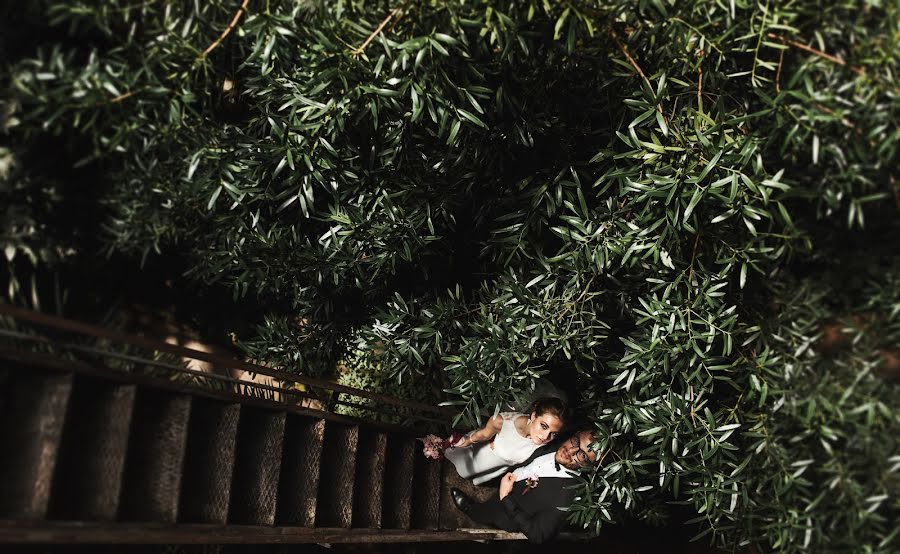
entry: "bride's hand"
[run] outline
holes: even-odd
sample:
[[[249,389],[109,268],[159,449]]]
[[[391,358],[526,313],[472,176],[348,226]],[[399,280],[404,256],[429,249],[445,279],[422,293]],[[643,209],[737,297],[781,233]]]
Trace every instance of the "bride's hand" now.
[[[502,500],[511,492],[516,481],[516,475],[510,472],[505,474],[500,483],[499,490],[499,498]]]

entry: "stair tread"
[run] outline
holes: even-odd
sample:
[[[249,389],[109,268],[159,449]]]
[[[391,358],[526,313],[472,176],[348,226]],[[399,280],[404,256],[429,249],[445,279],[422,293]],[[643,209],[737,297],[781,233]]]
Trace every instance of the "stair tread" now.
[[[194,397],[189,426],[184,468],[184,478],[179,509],[179,520],[183,522],[210,523],[226,523],[227,519],[235,456],[240,405],[226,403]]]
[[[387,437],[384,433],[360,430],[357,467],[354,489],[353,527],[372,528],[381,528],[382,521],[385,463]]]
[[[354,482],[357,458],[359,431],[358,426],[327,422],[325,426],[320,478],[322,483],[328,483],[329,487],[320,487],[318,492],[315,525],[319,527],[351,527],[352,521]]]
[[[10,383],[4,390],[4,396],[11,395],[3,403],[0,437],[0,444],[13,445],[0,459],[0,474],[3,478],[0,482],[0,517],[19,519],[43,519],[47,513],[51,489],[52,478],[57,461],[66,412],[72,388],[72,378],[71,374],[49,373],[36,374],[27,369],[22,369],[10,377]]]
[[[102,375],[62,374],[56,369],[38,374],[44,384],[64,375],[61,388],[40,401],[40,387],[27,386],[33,397],[21,406],[51,406],[51,425],[23,425],[22,436],[50,428],[54,466],[34,464],[45,477],[44,509],[31,518],[36,524],[42,518],[106,525],[160,525],[159,529],[214,525],[245,527],[339,529],[374,532],[377,536],[435,531],[452,527],[473,527],[470,522],[446,517],[447,481],[443,464],[424,459],[415,438],[406,432],[299,414],[192,394],[177,388],[150,383],[130,384]],[[0,403],[0,413],[7,413],[14,405],[9,401]],[[15,374],[0,371],[0,377],[8,384]],[[33,411],[47,419],[47,408]]]
[[[191,404],[190,396],[139,388],[136,397],[123,480],[122,497],[119,517],[124,520],[153,521],[173,523],[177,520],[177,515]]]
[[[276,519],[280,525],[296,525],[306,527],[314,527],[320,478],[321,460],[325,426],[325,420],[308,418],[300,416],[289,416],[286,425],[283,461],[279,489],[278,507]]]
[[[234,479],[229,507],[229,522],[238,524],[257,525],[274,525],[275,519],[286,415],[284,412],[278,412],[250,408],[242,409],[238,427],[238,436],[234,467]]]
[[[411,505],[414,465],[414,457],[416,450],[415,439],[405,435],[391,434],[388,438],[385,467],[384,492],[382,527],[388,529],[409,529],[411,524]]]
[[[122,477],[127,451],[129,432],[136,392],[134,385],[118,385],[90,378],[77,377],[73,385],[73,391],[66,418],[60,452],[60,459],[54,476],[50,504],[50,517],[57,519],[108,521],[115,519],[119,507]]]
[[[412,497],[412,509],[411,527],[419,529],[438,529],[440,521],[439,515],[442,478],[442,469],[440,461],[427,459],[418,447],[414,455],[414,475]]]

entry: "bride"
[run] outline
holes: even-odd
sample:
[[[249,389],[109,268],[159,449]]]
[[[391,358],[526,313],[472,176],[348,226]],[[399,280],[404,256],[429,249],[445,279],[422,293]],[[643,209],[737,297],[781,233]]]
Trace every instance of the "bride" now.
[[[536,449],[552,441],[565,425],[566,407],[561,399],[553,397],[544,397],[536,400],[525,413],[511,412],[503,412],[489,419],[484,427],[471,433],[444,452],[445,457],[454,464],[460,476],[465,479],[471,479],[476,486],[504,474],[507,468],[527,460]]]

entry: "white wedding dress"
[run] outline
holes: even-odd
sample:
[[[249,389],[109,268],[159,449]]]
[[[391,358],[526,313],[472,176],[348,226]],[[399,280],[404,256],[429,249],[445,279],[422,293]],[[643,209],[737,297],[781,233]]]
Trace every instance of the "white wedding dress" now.
[[[527,414],[515,412],[504,412],[499,414],[503,420],[502,426],[492,442],[479,443],[472,446],[461,448],[450,448],[444,451],[445,457],[454,464],[460,476],[466,479],[471,479],[474,484],[478,485],[499,476],[503,475],[510,466],[516,465],[528,459],[539,446],[530,439],[520,435],[515,426],[515,420],[521,416],[528,417]]]

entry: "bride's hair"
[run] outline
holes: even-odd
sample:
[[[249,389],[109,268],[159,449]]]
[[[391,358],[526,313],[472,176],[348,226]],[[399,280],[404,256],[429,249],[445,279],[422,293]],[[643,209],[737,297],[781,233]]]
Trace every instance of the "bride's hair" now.
[[[527,409],[526,413],[529,415],[533,413],[538,417],[547,414],[557,417],[565,427],[569,416],[567,405],[560,398],[554,397],[542,397],[535,400]]]

